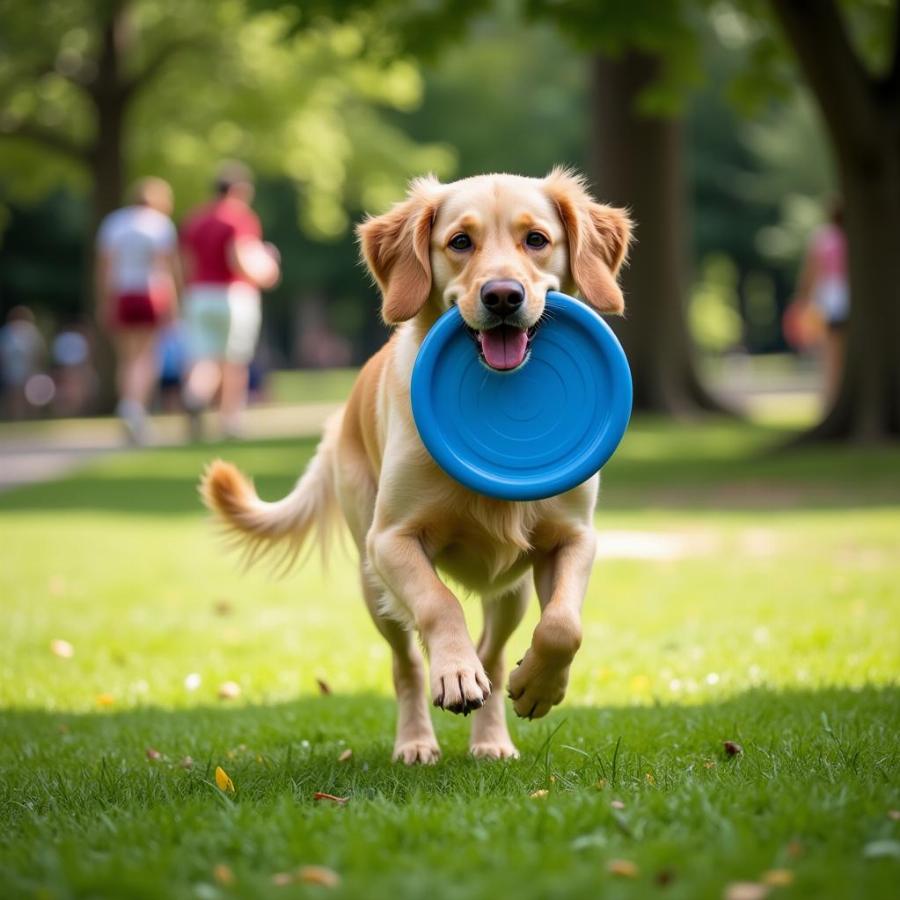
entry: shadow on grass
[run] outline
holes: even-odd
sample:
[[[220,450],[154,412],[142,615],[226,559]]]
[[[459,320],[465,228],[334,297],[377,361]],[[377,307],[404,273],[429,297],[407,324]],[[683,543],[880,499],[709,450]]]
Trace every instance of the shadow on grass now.
[[[639,419],[618,452],[605,469],[601,509],[631,511],[639,509],[755,511],[897,506],[900,502],[900,448],[869,449],[832,447],[777,452],[774,448],[784,433],[738,424],[684,426]],[[201,510],[196,491],[200,473],[210,460],[221,457],[232,461],[253,477],[262,497],[275,500],[288,492],[315,450],[315,439],[282,440],[206,445],[130,453],[103,460],[67,478],[53,482],[26,486],[0,495],[0,511],[92,510],[131,514],[174,515],[199,514]]]
[[[614,708],[564,707],[541,722],[512,722],[513,737],[523,754],[519,761],[493,764],[467,757],[468,721],[440,713],[434,717],[445,756],[437,766],[408,768],[389,762],[396,705],[390,699],[375,695],[325,696],[267,706],[203,707],[185,710],[150,708],[80,714],[9,709],[0,711],[0,730],[4,735],[0,810],[8,823],[44,804],[81,809],[87,800],[109,804],[169,802],[177,796],[212,796],[215,766],[224,766],[238,787],[233,799],[261,801],[289,792],[300,803],[313,804],[316,790],[343,797],[407,803],[423,791],[429,795],[521,797],[541,787],[561,791],[588,788],[641,792],[665,790],[691,779],[711,780],[729,773],[745,784],[786,778],[840,786],[852,780],[880,785],[887,798],[900,773],[900,690],[896,686],[779,691],[759,688],[714,704]],[[731,757],[724,749],[725,740],[740,743],[743,752]],[[348,748],[354,752],[348,761],[339,759]]]

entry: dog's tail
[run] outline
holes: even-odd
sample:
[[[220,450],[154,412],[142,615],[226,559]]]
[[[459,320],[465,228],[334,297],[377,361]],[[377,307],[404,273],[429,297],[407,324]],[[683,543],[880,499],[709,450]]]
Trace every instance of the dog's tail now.
[[[244,550],[247,566],[271,552],[281,552],[280,564],[285,570],[293,564],[314,529],[325,557],[332,533],[338,507],[335,486],[335,457],[343,410],[328,419],[316,452],[292,491],[284,498],[275,502],[262,501],[258,496],[252,482],[230,463],[218,459],[208,466],[201,479],[200,492],[205,504],[222,522],[229,536]]]

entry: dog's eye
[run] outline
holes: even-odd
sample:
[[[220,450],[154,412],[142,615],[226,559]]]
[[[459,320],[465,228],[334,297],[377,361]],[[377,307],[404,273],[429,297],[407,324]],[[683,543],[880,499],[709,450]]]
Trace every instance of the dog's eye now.
[[[540,249],[545,247],[549,244],[549,240],[543,233],[536,231],[530,231],[526,237],[525,242],[528,247],[535,249]]]
[[[452,249],[458,251],[465,251],[472,248],[472,242],[470,237],[464,233],[459,233],[452,237],[448,245]]]

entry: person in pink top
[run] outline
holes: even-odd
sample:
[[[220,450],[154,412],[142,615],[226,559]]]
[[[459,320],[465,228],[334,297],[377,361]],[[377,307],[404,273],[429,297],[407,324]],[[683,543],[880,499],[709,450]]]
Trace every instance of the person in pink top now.
[[[200,415],[218,393],[222,431],[227,436],[238,436],[240,429],[240,417],[247,400],[248,368],[255,351],[261,324],[260,290],[275,287],[280,276],[277,250],[263,241],[259,219],[250,207],[254,194],[252,175],[245,165],[233,162],[221,166],[215,182],[215,199],[191,213],[181,228],[181,244],[187,286],[184,301],[186,339],[190,365],[184,388],[183,400],[192,422],[192,437],[200,434]]]
[[[847,244],[843,224],[843,209],[841,201],[834,201],[829,220],[814,233],[810,240],[799,278],[794,305],[794,314],[798,319],[813,316],[825,324],[822,340],[826,404],[832,402],[836,396],[843,369],[847,325],[850,313],[850,303],[847,260]]]

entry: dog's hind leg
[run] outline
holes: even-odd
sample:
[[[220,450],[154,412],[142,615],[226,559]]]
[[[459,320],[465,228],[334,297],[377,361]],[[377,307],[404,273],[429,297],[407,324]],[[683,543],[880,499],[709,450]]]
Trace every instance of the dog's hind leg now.
[[[531,595],[530,579],[526,575],[509,590],[500,596],[482,598],[484,626],[477,648],[479,656],[493,685],[502,685],[505,677],[504,647],[512,633],[521,621]],[[512,742],[507,727],[503,691],[497,690],[492,693],[482,708],[474,713],[470,745],[470,752],[477,757],[496,759],[518,757],[518,751]]]
[[[394,620],[384,616],[381,610],[382,600],[381,591],[373,582],[373,576],[363,567],[361,577],[366,604],[376,626],[392,648],[393,679],[398,705],[398,715],[393,759],[409,765],[417,763],[432,764],[440,757],[440,749],[434,732],[426,695],[426,676],[424,659],[412,632],[404,628]]]

